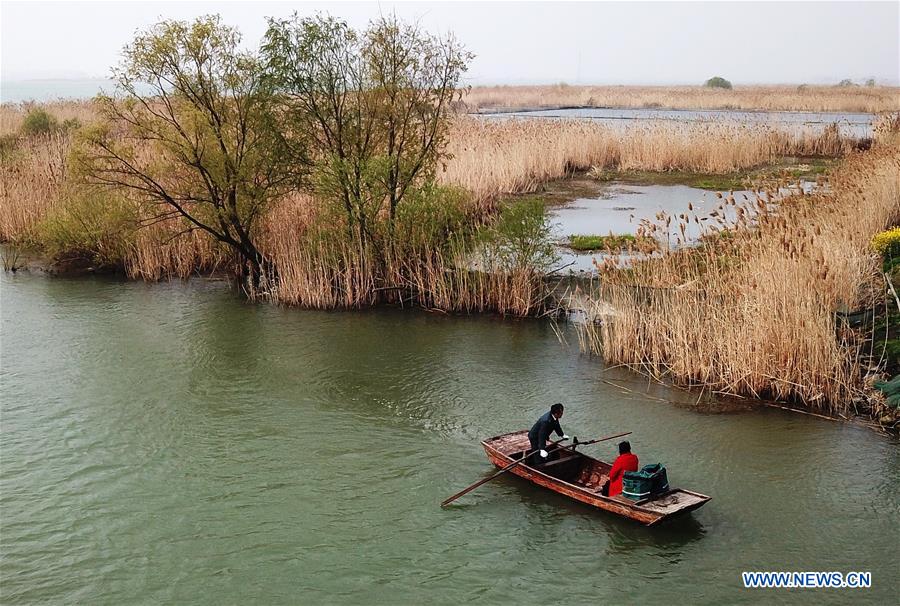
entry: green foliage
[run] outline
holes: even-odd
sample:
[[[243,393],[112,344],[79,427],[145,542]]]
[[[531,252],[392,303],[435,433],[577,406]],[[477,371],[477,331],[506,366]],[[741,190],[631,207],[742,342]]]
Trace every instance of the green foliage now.
[[[876,234],[872,240],[872,247],[882,258],[882,270],[885,275],[885,279],[893,286],[893,290],[886,288],[884,312],[879,314],[873,328],[874,346],[876,351],[883,348],[886,365],[885,370],[892,375],[900,372],[900,315],[894,293],[900,289],[900,226]],[[899,394],[894,393],[894,404],[900,404]],[[900,377],[895,377],[895,383]]]
[[[398,210],[394,227],[393,241],[395,246],[414,251],[445,248],[456,236],[465,237],[471,229],[471,221],[467,214],[466,210],[469,205],[469,194],[465,190],[455,187],[441,187],[433,184],[429,184],[416,190]]]
[[[234,250],[244,262],[242,271],[256,286],[266,261],[253,241],[254,226],[271,201],[294,188],[304,167],[289,162],[272,116],[274,100],[255,55],[241,50],[239,31],[222,24],[218,16],[205,16],[190,22],[165,20],[142,32],[123,51],[123,62],[114,72],[121,94],[115,98],[101,95],[96,101],[105,123],[81,133],[76,165],[85,182],[116,190],[127,189],[158,205],[157,219],[180,216]]]
[[[845,87],[843,88],[858,86],[850,79],[843,79],[836,85],[839,87]]]
[[[461,188],[428,184],[413,192],[399,209],[394,223],[383,221],[374,224],[371,236],[367,243],[371,253],[380,254],[390,251],[395,259],[413,260],[436,252],[453,253],[458,246],[467,246],[471,243],[475,230],[472,218],[468,213],[470,206],[469,193]],[[348,242],[346,215],[335,205],[326,205],[319,210],[313,223],[306,229],[301,245],[321,255],[321,251],[340,250],[342,242]],[[336,263],[341,263],[340,259],[330,259]]]
[[[876,82],[875,78],[870,78],[865,81],[865,86],[870,88],[874,88],[876,86]]]
[[[61,127],[64,130],[76,130],[81,129],[82,125],[81,121],[77,118],[70,118],[63,121]]]
[[[591,251],[612,248],[618,249],[623,248],[629,244],[634,242],[635,238],[633,235],[625,234],[617,236],[611,234],[606,236],[596,235],[569,235],[569,247],[578,251]]]
[[[896,408],[900,408],[900,374],[889,380],[874,382],[874,387],[883,393],[888,404]],[[895,345],[892,352],[896,357],[893,359],[900,359],[900,342],[896,341],[891,345]]]
[[[375,20],[365,31],[357,31],[338,19],[320,16],[301,18],[296,15],[289,19],[270,19],[262,48],[267,83],[281,96],[280,129],[296,164],[305,162],[308,156],[316,159],[314,182],[318,195],[344,211],[350,235],[363,243],[384,231],[378,224],[385,219],[393,225],[403,201],[427,191],[440,161],[445,159],[451,103],[459,97],[458,84],[470,58],[452,38],[438,39],[392,17]]]
[[[482,253],[489,267],[501,270],[527,270],[544,273],[552,269],[559,259],[551,238],[551,226],[546,216],[544,203],[541,199],[532,197],[511,202],[502,208],[498,218],[494,223],[483,228],[479,234]]]
[[[127,253],[134,240],[134,233],[137,227],[137,219],[134,205],[122,197],[103,190],[92,188],[72,188],[61,207],[48,215],[36,228],[36,240],[57,261],[83,261],[102,267],[122,267]]]
[[[648,237],[637,237],[631,234],[624,234],[618,235],[611,234],[607,235],[569,235],[569,247],[574,250],[581,251],[609,250],[613,251],[639,247],[643,250],[647,249],[654,250],[658,248],[658,244],[655,239]]]
[[[24,119],[21,128],[22,135],[29,136],[42,135],[51,133],[57,130],[59,126],[57,119],[44,109],[40,107],[30,109]]]
[[[18,137],[14,134],[8,134],[6,135],[0,136],[0,157],[4,162],[8,162],[13,158],[18,146]]]
[[[732,89],[732,84],[727,80],[719,76],[715,76],[705,81],[704,86],[711,88]]]

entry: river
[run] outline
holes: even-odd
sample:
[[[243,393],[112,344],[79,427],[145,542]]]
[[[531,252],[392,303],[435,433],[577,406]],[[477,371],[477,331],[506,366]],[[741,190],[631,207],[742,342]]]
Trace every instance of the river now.
[[[99,278],[64,279],[21,273],[0,275],[2,314],[2,432],[0,436],[0,599],[3,604],[68,603],[438,604],[617,603],[890,603],[900,582],[900,450],[895,442],[864,428],[768,408],[699,413],[691,407],[697,396],[657,385],[578,353],[575,336],[563,326],[569,346],[561,345],[549,323],[386,309],[360,312],[316,312],[245,303],[218,281],[131,283]],[[483,438],[527,426],[555,400],[568,404],[562,427],[582,440],[627,430],[642,463],[662,461],[672,484],[710,494],[714,500],[688,517],[651,529],[577,504],[511,477],[495,480],[443,510],[439,501],[492,471],[478,443]],[[743,590],[740,574],[744,570],[871,571],[873,588],[865,590]],[[614,446],[589,446],[591,453],[609,459]]]

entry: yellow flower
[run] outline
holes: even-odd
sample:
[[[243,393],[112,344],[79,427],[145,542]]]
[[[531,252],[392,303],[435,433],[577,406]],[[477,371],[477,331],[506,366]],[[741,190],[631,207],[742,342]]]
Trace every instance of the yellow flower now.
[[[895,227],[877,234],[872,239],[872,246],[875,251],[883,255],[889,250],[896,249],[900,250],[900,227]]]

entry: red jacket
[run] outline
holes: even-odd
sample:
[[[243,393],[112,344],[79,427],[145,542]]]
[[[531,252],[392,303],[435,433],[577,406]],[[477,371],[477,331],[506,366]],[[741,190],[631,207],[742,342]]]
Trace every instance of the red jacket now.
[[[610,497],[618,495],[622,492],[622,483],[624,472],[629,471],[637,471],[639,468],[638,457],[631,453],[626,453],[618,456],[611,469],[609,479],[610,480],[609,493]]]

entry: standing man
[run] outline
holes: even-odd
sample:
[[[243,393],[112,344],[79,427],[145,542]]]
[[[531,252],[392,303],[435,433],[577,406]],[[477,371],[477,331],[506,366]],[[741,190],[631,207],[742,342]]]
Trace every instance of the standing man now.
[[[534,453],[531,460],[531,466],[544,463],[548,461],[548,453],[546,449],[547,442],[552,432],[556,432],[562,439],[568,439],[561,428],[559,420],[563,415],[564,407],[560,402],[552,405],[550,410],[539,418],[528,433],[531,449]]]

